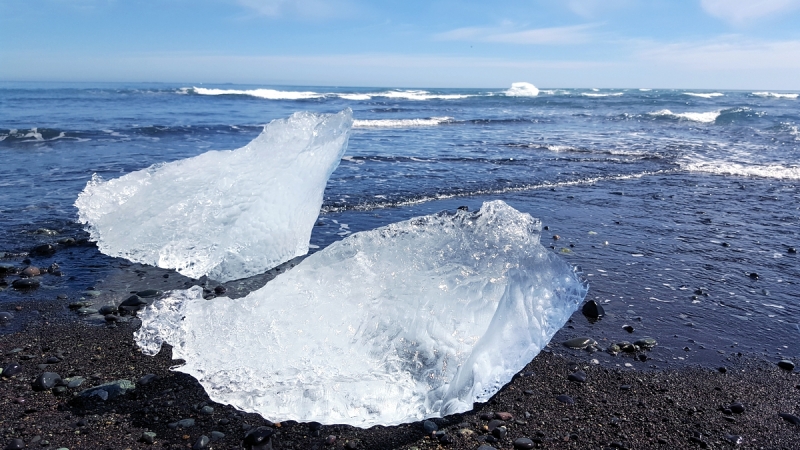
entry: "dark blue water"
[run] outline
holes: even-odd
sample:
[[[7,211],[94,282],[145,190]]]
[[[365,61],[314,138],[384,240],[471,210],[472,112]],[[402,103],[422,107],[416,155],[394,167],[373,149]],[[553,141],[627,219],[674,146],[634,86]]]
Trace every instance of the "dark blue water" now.
[[[22,268],[26,257],[39,267],[58,262],[65,276],[42,276],[42,287],[31,292],[0,287],[0,309],[24,298],[51,301],[61,292],[74,299],[88,287],[144,284],[145,275],[124,276],[130,265],[99,253],[76,223],[74,201],[94,172],[108,179],[157,163],[190,157],[211,149],[236,149],[256,137],[265,123],[300,110],[335,112],[350,106],[357,122],[345,157],[328,184],[320,223],[311,242],[321,248],[349,233],[461,205],[478,208],[483,200],[500,199],[543,220],[560,239],[544,242],[583,270],[590,285],[589,297],[605,302],[610,316],[592,326],[578,314],[560,336],[588,334],[602,341],[653,335],[662,342],[658,363],[707,361],[733,351],[751,351],[775,357],[799,354],[798,258],[789,247],[800,247],[800,100],[791,93],[654,90],[543,90],[535,97],[507,97],[504,90],[418,90],[309,87],[216,86],[145,84],[4,84],[0,91],[0,264]],[[34,246],[47,243],[57,246],[54,255],[27,255]],[[629,323],[638,330],[631,337],[620,328]],[[58,244],[69,237],[77,243]],[[6,285],[16,276],[5,275]]]

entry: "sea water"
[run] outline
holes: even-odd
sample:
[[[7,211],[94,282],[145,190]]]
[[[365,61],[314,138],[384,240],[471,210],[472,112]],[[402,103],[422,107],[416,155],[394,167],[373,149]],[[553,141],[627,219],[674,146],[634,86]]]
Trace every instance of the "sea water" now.
[[[76,198],[95,174],[107,180],[160,163],[196,156],[206,151],[240,148],[256,137],[267,122],[300,111],[331,113],[350,107],[355,121],[348,149],[327,185],[319,219],[311,237],[312,252],[353,233],[460,206],[476,209],[485,201],[498,199],[543,221],[543,244],[580,269],[589,286],[588,298],[602,302],[608,315],[593,325],[577,313],[555,339],[586,335],[606,343],[648,334],[660,340],[650,366],[710,361],[740,352],[757,352],[773,358],[800,354],[796,292],[800,273],[797,256],[788,250],[800,246],[800,103],[795,92],[631,89],[562,89],[501,86],[494,89],[426,89],[167,84],[50,84],[2,83],[0,90],[0,264],[20,266],[36,244],[55,243],[56,254],[31,257],[33,265],[60,264],[64,277],[41,276],[42,286],[33,292],[0,287],[2,309],[25,297],[52,302],[60,292],[76,299],[88,286],[115,293],[114,280],[124,279],[129,291],[173,281],[100,253],[77,222]],[[622,325],[633,325],[634,336],[622,330]],[[57,244],[63,239],[76,239],[76,245]]]

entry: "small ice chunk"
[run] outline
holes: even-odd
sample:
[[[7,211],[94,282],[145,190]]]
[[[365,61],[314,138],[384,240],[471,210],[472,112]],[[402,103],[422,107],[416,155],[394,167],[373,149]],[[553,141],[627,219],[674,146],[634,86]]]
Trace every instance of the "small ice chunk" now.
[[[327,424],[338,423],[364,427],[399,424],[471,410],[473,403],[486,401],[532,360],[575,311],[588,291],[571,266],[539,244],[541,222],[499,201],[487,202],[478,212],[459,211],[420,217],[352,235],[306,258],[296,267],[243,298],[203,300],[201,288],[173,291],[140,314],[142,326],[134,337],[145,354],[155,355],[165,341],[173,346],[173,358],[187,361],[176,370],[195,376],[213,400],[275,420],[315,421]]]
[[[257,138],[244,147],[235,150],[207,152],[192,158],[153,166],[105,182],[95,175],[78,197],[79,221],[86,225],[92,239],[104,254],[175,270],[194,279],[205,275],[222,282],[259,274],[292,258],[307,253],[311,233],[320,209],[327,180],[338,164],[346,148],[353,119],[351,110],[347,109],[337,114],[296,113],[288,118],[271,121]]]

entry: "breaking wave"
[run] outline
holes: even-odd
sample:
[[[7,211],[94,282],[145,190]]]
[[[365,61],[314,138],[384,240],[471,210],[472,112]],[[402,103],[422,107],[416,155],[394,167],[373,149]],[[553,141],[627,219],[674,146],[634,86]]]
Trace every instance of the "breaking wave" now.
[[[753,92],[751,95],[764,98],[778,98],[793,99],[797,99],[799,94],[795,93],[785,93],[763,92]]]
[[[587,97],[595,98],[608,97],[612,97],[621,96],[625,94],[622,92],[606,93],[588,92],[584,92],[580,95]]]
[[[386,119],[364,120],[355,120],[353,124],[353,128],[401,128],[418,127],[435,126],[454,122],[453,117],[430,117],[432,118],[418,119]]]
[[[423,90],[391,90],[379,92],[361,93],[323,93],[311,91],[286,91],[270,89],[250,89],[246,90],[203,88],[193,87],[179,89],[178,92],[184,94],[209,95],[213,96],[224,95],[242,95],[271,100],[301,100],[331,98],[337,98],[354,101],[366,101],[376,98],[382,98],[412,100],[451,100],[462,99],[477,96],[473,94],[449,94],[433,93]]]
[[[665,109],[647,114],[659,118],[667,118],[677,120],[684,120],[702,123],[714,123],[722,112],[721,110],[706,112],[696,112],[674,113],[667,109]]]
[[[682,169],[692,172],[699,172],[723,175],[731,175],[789,180],[800,180],[800,166],[787,166],[776,164],[767,164],[763,165],[755,164],[743,164],[731,162],[717,161],[709,161],[707,162],[691,162],[682,164]]]
[[[516,82],[511,84],[511,88],[504,92],[506,96],[517,97],[534,97],[539,95],[539,89],[534,86],[533,84],[525,82]]]
[[[684,96],[685,95],[703,98],[709,99],[711,98],[724,96],[724,94],[719,92],[707,93],[683,92]]]

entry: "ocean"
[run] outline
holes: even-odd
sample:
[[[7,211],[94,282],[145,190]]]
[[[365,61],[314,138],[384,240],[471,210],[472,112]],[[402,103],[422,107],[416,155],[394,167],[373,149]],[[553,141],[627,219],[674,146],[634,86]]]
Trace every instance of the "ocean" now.
[[[0,275],[0,311],[10,311],[19,301],[60,302],[64,317],[82,321],[67,306],[81,298],[112,301],[133,289],[178,287],[190,282],[172,272],[130,264],[101,254],[77,221],[76,198],[94,174],[109,179],[156,164],[194,156],[206,151],[239,148],[257,136],[267,122],[298,111],[335,112],[350,107],[356,119],[347,152],[328,183],[320,217],[311,239],[312,249],[321,249],[347,235],[417,216],[465,206],[477,210],[484,201],[499,199],[544,221],[543,243],[579,269],[589,285],[588,298],[602,303],[608,316],[593,324],[578,312],[553,342],[587,334],[605,345],[648,335],[660,342],[645,365],[653,368],[691,364],[714,364],[739,353],[762,355],[770,360],[800,356],[800,264],[795,250],[800,244],[800,100],[795,92],[629,89],[540,89],[519,85],[514,89],[422,89],[163,84],[0,83],[0,265],[5,273],[30,263],[44,268],[56,262],[63,276],[43,275],[38,290],[18,290],[9,286],[16,275]],[[12,332],[36,317],[22,312],[0,332]],[[55,253],[32,254],[31,250],[42,244],[54,245]],[[237,284],[239,290],[252,289],[265,279]],[[606,354],[589,357],[616,361]]]

